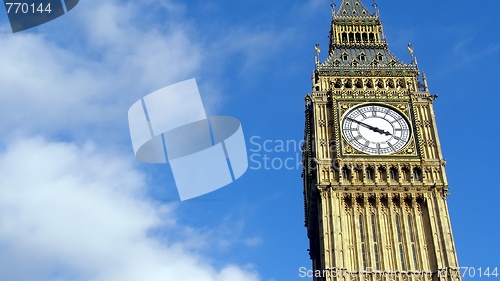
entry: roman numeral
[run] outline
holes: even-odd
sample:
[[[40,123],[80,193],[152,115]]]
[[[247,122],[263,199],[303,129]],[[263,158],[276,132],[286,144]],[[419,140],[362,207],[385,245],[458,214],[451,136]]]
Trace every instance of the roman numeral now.
[[[387,143],[394,153],[395,152],[397,151],[392,144],[388,143]]]
[[[388,114],[389,114],[390,110],[391,109],[386,109],[385,114],[383,118],[385,119]]]

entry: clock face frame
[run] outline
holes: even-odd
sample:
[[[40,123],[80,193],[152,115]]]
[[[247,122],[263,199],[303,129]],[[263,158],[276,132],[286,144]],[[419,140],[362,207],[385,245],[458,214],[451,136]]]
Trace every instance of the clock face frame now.
[[[344,138],[353,148],[370,155],[387,155],[399,152],[406,146],[410,139],[411,135],[411,128],[409,123],[403,114],[389,106],[376,104],[369,104],[358,106],[348,111],[342,119],[342,130]]]

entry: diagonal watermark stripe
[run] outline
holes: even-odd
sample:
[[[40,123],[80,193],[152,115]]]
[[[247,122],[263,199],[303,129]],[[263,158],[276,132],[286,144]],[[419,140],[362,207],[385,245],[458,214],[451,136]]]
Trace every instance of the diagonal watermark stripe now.
[[[200,196],[216,190],[236,180],[244,174],[248,167],[247,151],[242,128],[238,119],[225,116],[207,117],[195,79],[190,79],[161,89],[150,94],[138,101],[129,109],[128,117],[132,143],[136,158],[140,161],[148,163],[166,163],[168,158],[181,200],[185,200]],[[166,147],[166,156],[164,151]]]
[[[18,32],[49,22],[61,16],[66,12],[71,10],[78,4],[79,0],[24,0],[4,0],[4,3],[11,27],[13,33]]]

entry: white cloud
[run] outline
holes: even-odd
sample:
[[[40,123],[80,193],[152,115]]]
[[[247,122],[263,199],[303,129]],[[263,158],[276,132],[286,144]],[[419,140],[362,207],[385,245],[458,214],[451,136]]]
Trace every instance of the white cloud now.
[[[241,72],[240,74],[248,75],[248,70],[258,70],[264,65],[269,68],[269,62],[273,56],[278,55],[283,50],[284,42],[291,39],[291,29],[276,31],[274,26],[264,25],[266,26],[240,26],[234,27],[223,34],[211,47],[211,53],[215,55],[219,60],[223,62],[236,56],[242,56],[242,65],[238,68]]]
[[[227,216],[216,226],[201,228],[194,228],[186,226],[182,229],[183,245],[187,248],[194,249],[199,252],[207,253],[212,252],[219,252],[226,253],[231,251],[234,247],[245,248],[254,248],[262,245],[262,239],[258,236],[247,236],[245,229],[246,226],[244,221],[240,220],[236,220],[231,216]]]
[[[188,26],[175,21],[166,21],[155,24],[143,25],[141,5],[134,3],[120,3],[116,1],[84,1],[64,17],[72,16],[73,22],[67,27],[69,31],[47,35],[25,32],[13,34],[1,33],[0,40],[3,50],[0,55],[0,110],[9,121],[0,123],[0,131],[17,132],[17,131],[53,134],[88,135],[90,130],[94,131],[99,128],[108,133],[118,125],[121,129],[126,128],[126,113],[130,105],[141,97],[164,86],[190,78],[198,71],[202,61],[202,50],[200,43],[190,38],[195,36]]]
[[[470,45],[474,45],[474,40],[469,38],[468,39],[464,39],[458,42],[454,45],[451,53],[457,65],[458,66],[462,66],[466,64],[471,64],[469,63],[479,61],[483,58],[491,56],[500,50],[500,44],[480,45],[475,45],[477,46],[475,50],[471,49]]]
[[[174,208],[170,205],[159,205],[146,195],[146,177],[132,165],[132,148],[127,147],[128,157],[117,155],[117,144],[125,142],[128,146],[127,110],[136,100],[157,89],[194,76],[204,61],[204,50],[189,25],[175,18],[151,22],[149,14],[144,14],[147,5],[165,8],[164,13],[183,11],[183,6],[164,1],[107,1],[85,0],[63,18],[74,19],[61,33],[40,34],[29,31],[14,34],[0,33],[0,43],[3,47],[0,58],[0,109],[4,121],[0,125],[3,138],[0,142],[0,213],[0,280],[33,281],[80,280],[91,281],[182,280],[191,281],[254,281],[259,279],[252,266],[227,265],[222,267],[212,266],[209,256],[199,254],[214,236],[198,236],[199,230],[194,229],[193,235],[189,235],[189,226],[178,225]],[[151,235],[159,229],[175,236],[176,240]],[[105,138],[109,138],[107,143],[100,142]],[[191,243],[197,238],[198,245]]]
[[[53,143],[40,138],[15,140],[0,156],[0,237],[0,280],[40,280],[134,281],[138,280],[249,281],[259,280],[252,267],[241,267],[230,265],[217,269],[207,263],[203,257],[192,253],[183,242],[162,241],[147,233],[155,229],[162,228],[174,232],[183,228],[175,222],[174,209],[170,206],[158,206],[147,199],[144,194],[146,183],[142,174],[134,169],[129,160],[119,156],[98,151],[91,143],[80,147],[65,143]]]
[[[309,0],[302,4],[300,5],[302,13],[307,12],[311,13],[316,12],[319,10],[326,10],[331,3],[327,3],[329,2],[326,0]],[[337,11],[341,3],[336,3],[336,9]]]
[[[195,77],[199,73],[205,73],[201,92],[208,114],[216,114],[221,102],[221,83],[206,78],[212,75],[219,75],[224,64],[231,62],[231,57],[243,56],[242,70],[257,69],[282,50],[283,42],[290,39],[291,31],[276,30],[271,26],[232,26],[208,38],[201,36],[197,28],[183,18],[185,6],[171,2],[150,0],[144,2],[111,0],[107,1],[88,0],[80,2],[76,8],[66,15],[54,21],[53,29],[59,19],[70,23],[61,30],[56,29],[47,34],[28,31],[12,34],[6,32],[0,33],[0,43],[3,47],[0,58],[0,111],[10,121],[0,123],[0,131],[7,132],[35,133],[49,135],[69,135],[70,139],[91,135],[95,138],[100,133],[115,141],[118,136],[112,135],[126,130],[126,113],[130,105],[146,94],[171,84]]]

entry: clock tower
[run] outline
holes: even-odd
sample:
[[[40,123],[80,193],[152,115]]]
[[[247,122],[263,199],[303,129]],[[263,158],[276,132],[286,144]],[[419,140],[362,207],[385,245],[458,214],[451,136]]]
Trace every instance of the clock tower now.
[[[343,280],[461,280],[447,205],[448,187],[445,171],[445,161],[442,156],[433,107],[436,96],[429,92],[426,76],[420,71],[411,45],[409,45],[412,62],[407,64],[395,57],[388,48],[376,4],[374,14],[359,0],[343,0],[338,9],[333,5],[328,58],[323,63],[319,59],[319,45],[316,46],[316,66],[312,76],[313,92],[305,97],[305,141],[303,157],[304,168],[305,224],[310,242],[309,252],[315,281]]]

